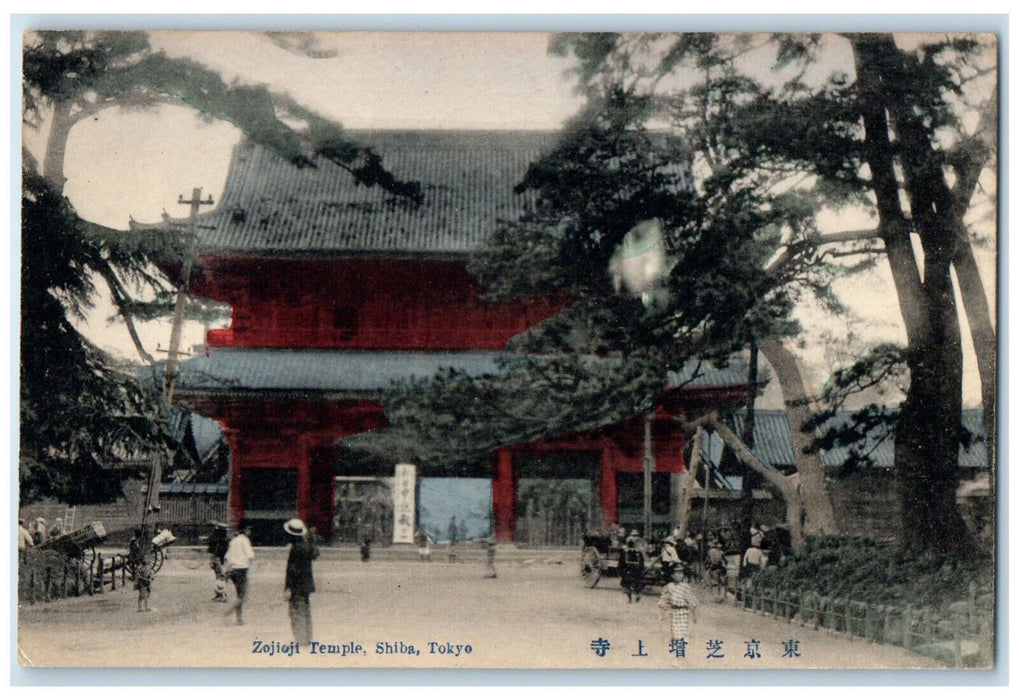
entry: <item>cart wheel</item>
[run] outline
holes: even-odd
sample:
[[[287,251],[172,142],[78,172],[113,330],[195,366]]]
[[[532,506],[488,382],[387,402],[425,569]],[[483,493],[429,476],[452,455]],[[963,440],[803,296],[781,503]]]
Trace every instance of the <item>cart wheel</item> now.
[[[163,566],[165,556],[163,550],[157,547],[153,547],[143,555],[143,563],[153,575]],[[133,578],[135,574],[134,568],[134,564],[128,559],[125,565]]]
[[[601,555],[595,547],[591,546],[584,549],[582,553],[580,568],[581,577],[589,588],[594,588],[597,584],[601,576]]]
[[[165,554],[162,548],[156,548],[154,547],[146,559],[146,563],[150,564],[152,573],[154,574],[160,570],[164,562]]]

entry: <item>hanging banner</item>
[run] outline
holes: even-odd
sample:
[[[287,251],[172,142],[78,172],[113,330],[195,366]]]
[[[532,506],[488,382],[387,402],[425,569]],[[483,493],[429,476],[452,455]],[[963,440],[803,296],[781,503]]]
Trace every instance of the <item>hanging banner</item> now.
[[[393,493],[394,515],[393,544],[405,543],[412,544],[415,527],[415,496],[416,466],[411,464],[397,464],[395,470],[394,489]]]

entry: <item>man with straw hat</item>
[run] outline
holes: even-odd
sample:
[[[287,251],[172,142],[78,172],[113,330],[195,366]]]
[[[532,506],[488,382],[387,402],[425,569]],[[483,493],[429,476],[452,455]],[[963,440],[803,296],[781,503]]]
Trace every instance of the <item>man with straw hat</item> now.
[[[300,644],[310,644],[312,637],[312,626],[310,606],[310,594],[316,590],[313,577],[312,563],[319,555],[318,548],[309,534],[305,524],[300,519],[294,518],[284,524],[284,529],[291,539],[291,546],[287,563],[285,582],[285,591],[290,591],[289,604],[289,612],[294,640]]]

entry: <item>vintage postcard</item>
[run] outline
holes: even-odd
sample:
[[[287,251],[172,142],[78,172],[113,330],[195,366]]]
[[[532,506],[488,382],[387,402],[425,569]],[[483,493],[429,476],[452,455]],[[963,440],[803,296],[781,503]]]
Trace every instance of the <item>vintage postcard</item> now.
[[[687,31],[679,24],[657,33],[77,30],[30,27],[23,34],[17,605],[17,661],[25,668],[493,669],[992,670],[996,668],[996,470],[999,37],[993,27],[933,33]]]

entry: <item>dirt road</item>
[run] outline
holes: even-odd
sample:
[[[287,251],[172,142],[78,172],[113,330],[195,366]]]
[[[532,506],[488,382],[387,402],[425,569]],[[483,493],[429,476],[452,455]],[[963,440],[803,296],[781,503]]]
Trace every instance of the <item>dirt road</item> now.
[[[420,561],[374,560],[368,563],[328,555],[318,561],[315,572],[318,590],[312,597],[315,645],[293,652],[283,580],[285,550],[260,550],[253,573],[243,627],[223,614],[227,606],[212,600],[212,574],[199,555],[172,556],[155,578],[150,613],[136,612],[136,593],[129,587],[97,596],[19,607],[19,659],[26,666],[113,667],[405,668],[780,669],[835,668],[940,668],[940,663],[899,648],[850,639],[703,600],[684,660],[669,651],[667,627],[653,595],[628,605],[615,579],[603,580],[595,590],[582,586],[574,560],[540,557],[497,561],[498,578],[486,579],[480,559]],[[608,644],[602,657],[591,646],[599,639]]]

